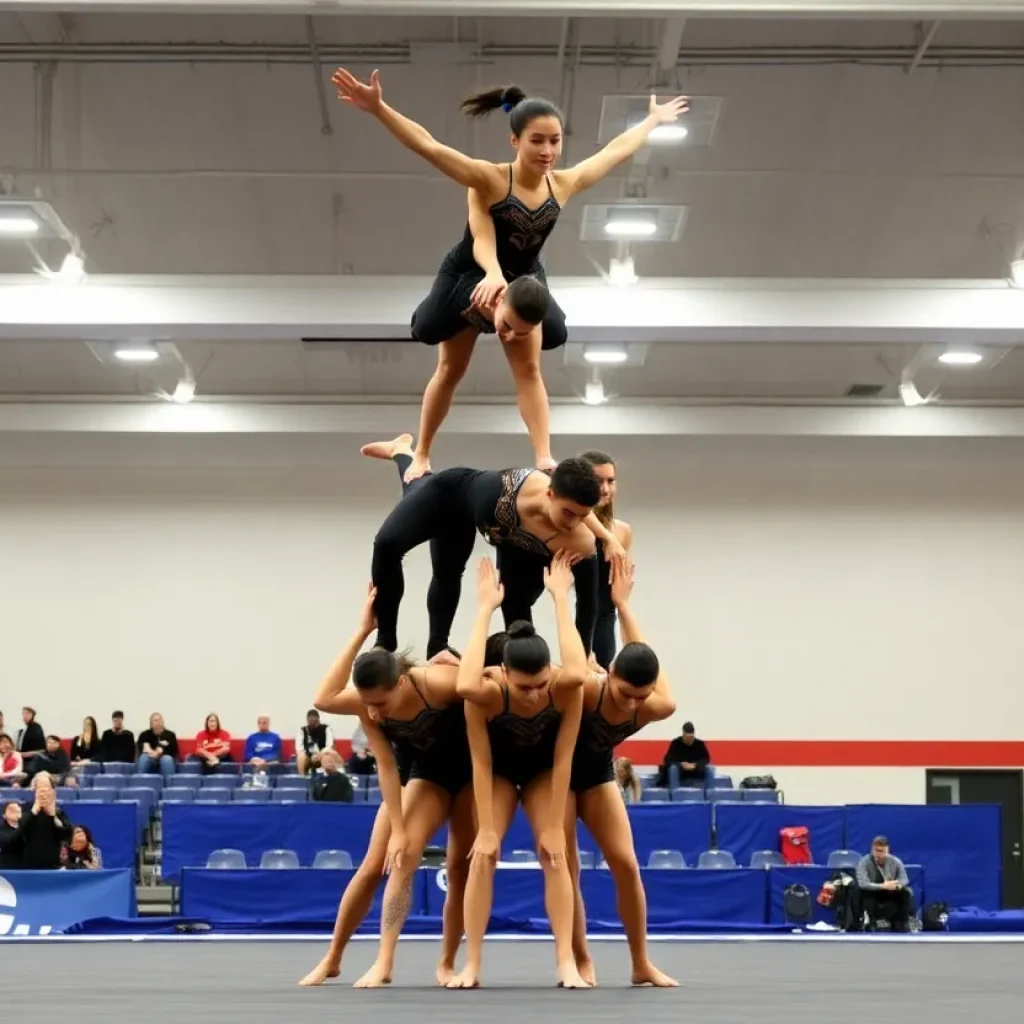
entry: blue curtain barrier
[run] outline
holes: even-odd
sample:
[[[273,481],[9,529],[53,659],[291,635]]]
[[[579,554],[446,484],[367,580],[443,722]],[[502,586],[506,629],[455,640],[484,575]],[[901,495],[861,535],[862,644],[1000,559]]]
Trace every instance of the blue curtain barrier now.
[[[347,849],[356,865],[363,859],[378,806],[365,805],[313,804],[277,806],[202,806],[169,804],[164,807],[163,830],[162,878],[176,882],[184,868],[204,867],[210,852],[221,847],[242,850],[250,867],[257,867],[262,853],[270,849],[294,849],[304,867],[311,865],[317,851],[325,849]],[[653,849],[681,849],[692,863],[711,842],[711,810],[709,805],[654,806],[642,805],[628,808],[638,856],[643,864]],[[533,836],[525,816],[520,808],[501,846],[505,855],[516,849],[534,849]],[[580,825],[579,838],[581,849],[597,850],[588,832]],[[431,842],[442,847],[446,843],[447,831],[443,828]]]
[[[9,871],[0,875],[0,936],[33,936],[64,932],[92,919],[107,917],[134,917],[136,913],[135,891],[133,871],[123,869],[95,871]]]
[[[811,922],[835,923],[834,909],[817,905],[817,897],[823,885],[836,873],[835,869],[818,866],[804,866],[800,867],[774,868],[767,872],[770,890],[768,922],[772,924],[785,924],[784,898],[785,890],[791,885],[803,884],[809,889],[813,903]],[[908,864],[906,867],[916,906],[920,910],[927,899],[925,892],[925,873],[923,867]]]
[[[136,850],[142,838],[135,805],[99,804],[80,806],[69,802],[64,808],[72,823],[87,826],[93,834],[95,844],[101,849],[104,868],[134,868]]]

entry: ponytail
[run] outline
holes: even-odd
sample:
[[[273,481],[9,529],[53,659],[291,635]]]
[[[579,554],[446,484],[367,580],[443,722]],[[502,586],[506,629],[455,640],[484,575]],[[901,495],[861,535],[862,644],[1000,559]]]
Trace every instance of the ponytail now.
[[[558,107],[550,101],[542,98],[528,98],[526,92],[518,85],[496,86],[473,94],[462,101],[460,108],[463,114],[470,117],[481,117],[501,108],[510,115],[510,126],[514,136],[519,137],[530,122],[541,117],[554,117],[564,126],[564,118]]]

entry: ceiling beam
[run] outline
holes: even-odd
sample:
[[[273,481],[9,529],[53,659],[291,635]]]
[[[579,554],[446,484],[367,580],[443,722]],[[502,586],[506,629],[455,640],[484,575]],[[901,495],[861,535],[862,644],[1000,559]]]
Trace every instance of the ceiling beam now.
[[[1024,333],[1024,291],[1004,282],[874,281],[648,278],[629,289],[613,288],[594,278],[552,278],[551,287],[567,315],[571,338],[577,342],[793,343],[1015,345]],[[307,337],[408,342],[410,317],[432,282],[426,277],[345,276],[145,276],[93,275],[80,287],[61,286],[32,275],[0,276],[0,339],[65,338],[96,340],[277,340]]]

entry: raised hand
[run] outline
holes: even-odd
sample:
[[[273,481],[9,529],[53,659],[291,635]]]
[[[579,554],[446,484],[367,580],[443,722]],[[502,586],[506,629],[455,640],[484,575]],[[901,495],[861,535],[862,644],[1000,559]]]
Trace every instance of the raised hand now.
[[[569,552],[563,550],[556,553],[550,565],[544,572],[544,583],[547,590],[556,598],[560,596],[566,596],[574,581],[572,566],[575,559]]]
[[[610,589],[613,603],[616,607],[627,604],[633,589],[635,577],[635,565],[624,558],[614,560],[610,567]]]
[[[653,117],[659,124],[666,124],[676,122],[679,117],[689,111],[689,98],[685,96],[680,96],[661,104],[657,103],[657,98],[653,93],[650,99],[649,116]]]
[[[382,94],[379,71],[374,69],[368,83],[363,83],[344,68],[337,68],[330,80],[337,90],[338,99],[368,113],[375,114],[379,111],[382,100]]]
[[[487,557],[483,557],[480,562],[478,568],[478,602],[481,607],[495,610],[500,607],[504,598],[504,589],[499,579],[493,562]]]
[[[375,610],[375,602],[377,594],[377,590],[371,582],[368,588],[368,595],[362,611],[360,626],[362,631],[368,635],[377,627],[377,620]]]

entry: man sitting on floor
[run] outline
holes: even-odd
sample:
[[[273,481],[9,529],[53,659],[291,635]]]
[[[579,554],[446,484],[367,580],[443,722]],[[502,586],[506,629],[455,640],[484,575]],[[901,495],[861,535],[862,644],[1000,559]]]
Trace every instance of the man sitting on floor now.
[[[900,859],[890,854],[888,841],[885,836],[879,835],[873,840],[871,853],[863,857],[859,863],[856,872],[863,910],[868,916],[868,928],[872,929],[880,919],[889,920],[894,931],[905,932],[910,930],[909,922],[913,908],[912,895],[905,866]]]

